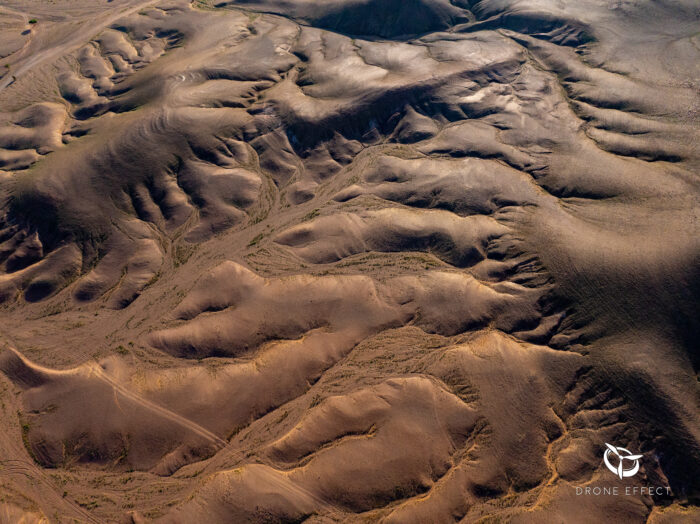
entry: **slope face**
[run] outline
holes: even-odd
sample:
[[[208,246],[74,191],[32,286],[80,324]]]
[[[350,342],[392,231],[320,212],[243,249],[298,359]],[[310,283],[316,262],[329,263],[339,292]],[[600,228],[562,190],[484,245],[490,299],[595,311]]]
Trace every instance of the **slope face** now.
[[[697,380],[700,288],[699,11],[692,1],[675,2],[374,0],[213,2],[176,0],[92,2],[15,0],[0,8],[0,75],[0,473],[0,522],[465,522],[695,522],[700,494],[700,393]],[[642,455],[639,473],[622,481],[603,464],[606,442]],[[599,497],[578,494],[594,487],[633,491],[631,495]],[[662,485],[663,493],[640,490]]]
[[[268,1],[245,0],[241,2],[229,1],[215,3],[216,7],[233,6],[241,6],[252,11],[275,13],[294,18],[313,26],[351,35],[388,38],[422,34],[447,29],[459,23],[469,20],[470,12],[457,6],[448,0],[335,0],[318,3],[311,0],[293,0],[282,2]]]

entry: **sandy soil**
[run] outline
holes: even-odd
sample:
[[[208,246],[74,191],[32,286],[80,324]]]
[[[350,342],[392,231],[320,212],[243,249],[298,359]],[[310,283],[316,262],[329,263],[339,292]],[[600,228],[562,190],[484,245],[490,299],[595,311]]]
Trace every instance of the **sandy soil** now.
[[[700,518],[700,387],[698,382],[700,323],[700,11],[696,1],[530,0],[249,0],[7,0],[0,7],[0,522],[155,522],[620,523],[697,522]],[[642,455],[639,474],[620,480],[602,462],[607,442]],[[620,496],[579,495],[579,490],[593,487],[634,491]],[[663,493],[641,492],[647,486],[662,486]]]

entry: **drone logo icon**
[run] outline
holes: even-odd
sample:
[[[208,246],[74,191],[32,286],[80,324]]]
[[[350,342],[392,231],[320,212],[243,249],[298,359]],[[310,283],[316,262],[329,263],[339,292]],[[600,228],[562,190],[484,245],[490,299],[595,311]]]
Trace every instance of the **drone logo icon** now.
[[[641,454],[634,455],[629,450],[606,443],[607,448],[604,455],[604,462],[607,468],[621,479],[634,476],[639,471],[640,467],[639,461],[643,455]],[[617,459],[617,466],[615,466],[611,463],[610,458],[613,454]],[[626,462],[631,462],[632,464],[630,468],[625,468]]]

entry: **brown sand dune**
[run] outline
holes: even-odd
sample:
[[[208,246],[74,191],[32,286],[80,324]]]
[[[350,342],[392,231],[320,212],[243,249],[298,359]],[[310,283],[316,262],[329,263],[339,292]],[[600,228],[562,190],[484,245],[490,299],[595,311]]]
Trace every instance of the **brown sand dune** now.
[[[99,366],[88,365],[69,371],[60,372],[47,370],[28,362],[15,352],[8,352],[3,355],[2,369],[17,385],[26,390],[23,400],[28,419],[23,423],[26,441],[34,459],[41,465],[69,467],[72,462],[90,462],[115,466],[129,466],[140,469],[159,469],[158,462],[170,458],[165,454],[175,450],[185,449],[196,456],[209,453],[209,448],[226,445],[224,441],[194,423],[122,389],[109,378]],[[160,426],[159,430],[153,431],[156,426]]]
[[[402,523],[495,522],[696,522],[700,517],[699,264],[700,14],[696,0],[331,0],[108,0],[6,0],[0,14],[0,522],[380,522]],[[641,455],[635,475],[621,478],[604,464],[607,443]]]

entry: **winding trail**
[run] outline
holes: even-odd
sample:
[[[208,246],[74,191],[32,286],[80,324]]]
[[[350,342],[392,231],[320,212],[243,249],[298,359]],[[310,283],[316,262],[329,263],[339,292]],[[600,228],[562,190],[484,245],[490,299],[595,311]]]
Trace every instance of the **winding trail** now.
[[[106,27],[119,19],[138,11],[145,7],[157,2],[157,0],[146,0],[138,3],[124,10],[106,17],[101,20],[97,19],[90,23],[90,32],[77,32],[75,36],[63,44],[36,52],[30,56],[23,62],[18,63],[12,74],[6,76],[0,80],[0,93],[10,85],[20,78],[35,67],[48,61],[62,56],[71,52],[96,36]],[[12,11],[8,8],[3,8]]]
[[[96,363],[90,366],[90,373],[102,380],[114,388],[114,390],[130,400],[164,417],[189,429],[198,435],[212,442],[222,448],[227,446],[227,442],[210,431],[190,420],[176,413],[151,402],[125,388],[105,373],[103,369],[99,364]]]
[[[119,393],[126,398],[188,429],[207,440],[215,444],[220,448],[226,447],[228,442],[196,423],[170,410],[152,402],[129,390],[109,376],[97,362],[92,363],[70,370],[62,371],[44,367],[26,359],[22,353],[15,348],[13,344],[7,346],[6,350],[14,353],[17,357],[23,361],[24,365],[47,375],[57,375],[70,374],[78,372],[82,369],[87,369],[89,376],[93,376],[98,379],[104,381],[114,389],[115,393]],[[5,335],[4,338],[12,343],[11,339]]]

